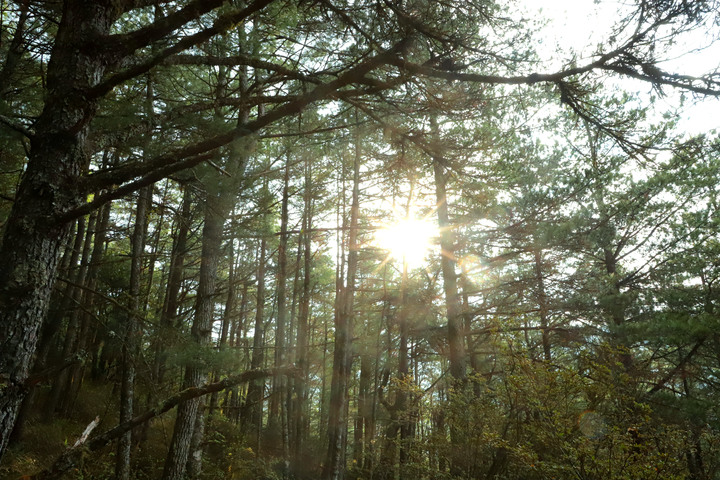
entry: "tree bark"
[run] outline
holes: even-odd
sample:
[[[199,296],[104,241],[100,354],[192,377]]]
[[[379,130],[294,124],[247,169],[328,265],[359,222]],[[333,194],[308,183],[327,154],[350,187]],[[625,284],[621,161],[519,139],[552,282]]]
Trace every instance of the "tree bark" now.
[[[80,255],[84,250],[83,246],[89,242],[86,230],[88,220],[85,217],[78,219],[78,227],[73,246],[73,252],[70,259],[69,270],[74,270],[69,282],[63,290],[64,295],[57,311],[51,310],[52,317],[46,323],[56,323],[57,327],[53,324],[49,329],[59,328],[63,318],[70,312],[59,358],[66,359],[72,354],[77,334],[78,324],[77,306],[81,293],[80,289],[83,267]],[[52,382],[51,390],[45,403],[45,411],[44,415],[45,421],[51,421],[59,408],[63,395],[67,393],[69,371],[63,369]],[[40,339],[41,345],[45,340]]]
[[[145,240],[147,229],[147,214],[151,199],[152,187],[144,187],[138,194],[135,221],[131,242],[131,263],[128,308],[122,347],[122,377],[120,391],[120,406],[119,423],[128,422],[133,416],[135,374],[136,376],[135,362],[137,361],[140,348],[140,339],[142,274],[145,249]],[[130,430],[119,439],[116,455],[115,476],[117,480],[128,480],[130,476],[130,455],[132,440]]]
[[[443,277],[443,287],[445,296],[448,321],[449,362],[450,361],[449,373],[455,380],[464,381],[466,374],[466,363],[462,319],[455,267],[456,262],[452,228],[449,219],[446,188],[446,174],[439,158],[434,158],[433,163],[435,182],[437,207],[438,223],[440,231],[441,259],[441,266]]]
[[[41,323],[47,312],[50,295],[54,284],[60,252],[70,233],[70,223],[55,220],[86,200],[76,187],[77,180],[87,167],[88,159],[84,152],[90,121],[97,111],[97,101],[84,93],[96,85],[103,76],[105,65],[98,50],[83,47],[87,39],[105,36],[119,12],[112,2],[66,2],[48,67],[44,109],[35,123],[35,134],[32,138],[28,162],[17,192],[10,215],[6,223],[0,255],[0,459],[3,454],[21,402],[25,394],[24,383],[29,373]]]
[[[225,216],[220,213],[219,206],[214,196],[207,196],[205,207],[205,221],[202,234],[202,251],[198,289],[194,318],[191,330],[192,339],[198,349],[197,355],[202,356],[204,347],[209,344],[212,327],[214,308],[215,281],[217,274],[217,265]],[[164,480],[179,480],[183,478],[190,453],[197,415],[203,415],[200,411],[201,401],[197,398],[185,403],[179,408],[169,451],[166,460],[163,475]],[[183,384],[184,388],[198,387],[207,381],[207,372],[202,358],[195,358],[192,363],[186,367]]]
[[[264,361],[264,323],[266,254],[267,243],[264,237],[260,241],[258,260],[257,280],[256,311],[252,352],[251,369],[257,369],[261,367]],[[264,380],[260,379],[249,383],[244,409],[243,422],[243,432],[256,454],[259,452],[262,421]]]
[[[351,346],[354,316],[354,302],[355,284],[358,262],[358,244],[357,237],[359,210],[360,173],[361,153],[360,140],[356,135],[355,144],[355,153],[353,165],[353,186],[348,245],[347,277],[345,287],[339,289],[340,300],[335,317],[335,334],[331,391],[329,410],[328,431],[329,443],[322,477],[327,480],[343,480],[346,471],[345,458],[347,435],[347,409],[348,383],[352,367],[352,357]]]
[[[289,189],[290,171],[290,156],[286,160],[283,182],[280,234],[277,257],[277,318],[275,336],[275,344],[274,367],[284,365],[286,361],[287,289],[287,268],[288,218]],[[283,449],[283,455],[286,463],[289,459],[288,448],[289,447],[288,428],[285,403],[287,384],[284,376],[273,378],[272,392],[269,415],[269,428],[271,432],[279,431]]]
[[[311,282],[312,255],[310,229],[312,222],[312,194],[311,190],[312,174],[309,158],[305,158],[304,165],[305,172],[304,187],[304,206],[302,234],[300,242],[302,246],[303,274],[297,324],[296,365],[300,373],[294,380],[295,398],[293,409],[294,438],[293,443],[293,461],[292,468],[294,474],[300,475],[306,463],[303,457],[309,432],[307,428],[308,410],[307,399],[308,393],[307,386],[309,375],[309,355],[308,348],[310,301],[312,287]]]

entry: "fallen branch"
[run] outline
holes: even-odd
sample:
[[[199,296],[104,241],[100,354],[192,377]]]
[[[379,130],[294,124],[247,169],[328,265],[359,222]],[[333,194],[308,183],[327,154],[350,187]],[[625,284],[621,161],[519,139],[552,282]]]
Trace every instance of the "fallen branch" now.
[[[198,387],[190,387],[170,397],[154,408],[143,413],[83,443],[77,444],[61,455],[49,469],[40,472],[27,478],[39,480],[59,479],[65,473],[73,467],[78,464],[84,453],[98,450],[132,429],[156,417],[189,400],[230,388],[242,383],[272,376],[283,375],[293,375],[297,370],[293,367],[281,367],[279,368],[246,371],[240,374],[230,376],[220,381]]]
[[[96,428],[100,421],[100,417],[96,415],[96,417],[86,428],[82,434],[74,444],[72,448],[76,448],[84,444],[87,440],[91,432]]]

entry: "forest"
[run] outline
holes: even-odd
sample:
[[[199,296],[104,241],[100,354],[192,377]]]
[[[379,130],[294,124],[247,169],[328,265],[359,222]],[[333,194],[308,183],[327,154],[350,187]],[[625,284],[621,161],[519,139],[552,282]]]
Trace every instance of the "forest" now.
[[[0,478],[27,479],[564,480],[720,480],[720,174],[720,101],[720,2],[716,0],[606,0],[567,2],[512,0],[0,0]],[[586,16],[553,24],[559,3],[587,6]]]

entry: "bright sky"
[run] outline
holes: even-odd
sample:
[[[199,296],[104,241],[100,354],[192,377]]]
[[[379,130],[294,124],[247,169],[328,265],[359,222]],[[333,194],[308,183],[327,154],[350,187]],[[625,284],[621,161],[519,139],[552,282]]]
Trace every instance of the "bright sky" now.
[[[517,11],[516,15],[539,20],[544,19],[548,22],[539,39],[543,48],[538,48],[542,61],[544,73],[558,70],[572,54],[570,48],[577,54],[578,64],[592,55],[597,45],[605,40],[616,19],[621,17],[629,2],[613,0],[587,0],[557,1],[517,0],[520,7]],[[696,76],[718,68],[720,64],[720,41],[713,42],[700,31],[680,37],[672,49],[663,52],[663,57],[668,60],[661,63],[660,67],[667,71]],[[680,127],[690,134],[702,133],[712,129],[720,129],[720,98],[705,98],[698,102],[689,101],[684,112],[681,116]],[[666,96],[660,99],[659,108],[672,108],[679,104],[680,93],[671,89],[665,89]],[[650,94],[650,89],[634,82],[628,85],[629,89],[639,89],[640,93]]]
[[[551,73],[564,67],[569,59],[575,57],[579,65],[592,60],[599,44],[605,43],[617,19],[622,17],[628,3],[621,0],[577,0],[559,1],[516,0],[520,7],[512,10],[511,14],[516,17],[533,19],[539,22],[547,21],[547,25],[538,35],[538,53],[542,61],[536,71],[540,73]],[[428,254],[435,254],[433,247],[438,234],[434,215],[424,221],[412,215],[410,221],[399,220],[405,215],[396,213],[376,234],[373,243],[388,252],[389,259],[400,263],[404,257],[412,269],[421,266]],[[701,33],[693,33],[680,38],[674,48],[663,52],[666,61],[660,65],[666,71],[692,75],[699,75],[716,68],[720,59],[720,42],[713,43]],[[720,129],[720,99],[706,98],[696,103],[690,101],[681,116],[680,128],[691,134],[702,133],[714,128]],[[680,102],[680,93],[668,87],[657,103],[658,114],[677,107]],[[643,99],[656,94],[646,82],[622,80],[621,87],[637,91]],[[468,273],[482,276],[482,269],[476,269],[470,261],[466,266]]]

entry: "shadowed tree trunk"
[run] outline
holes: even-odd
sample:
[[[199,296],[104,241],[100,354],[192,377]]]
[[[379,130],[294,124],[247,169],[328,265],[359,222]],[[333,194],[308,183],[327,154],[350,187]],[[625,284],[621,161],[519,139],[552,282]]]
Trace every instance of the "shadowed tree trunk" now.
[[[87,39],[105,36],[120,12],[112,2],[66,2],[47,71],[44,108],[34,125],[35,134],[31,142],[28,162],[18,189],[10,215],[4,227],[3,241],[0,250],[0,375],[3,380],[0,389],[0,458],[4,452],[18,409],[26,391],[24,383],[28,376],[42,321],[46,314],[62,247],[70,234],[71,223],[56,221],[62,214],[86,200],[76,187],[76,179],[87,169],[88,158],[84,150],[90,122],[97,110],[98,100],[86,94],[103,76],[105,65],[101,50],[82,48]]]
[[[151,375],[152,381],[157,388],[150,388],[147,399],[148,405],[153,405],[156,394],[156,389],[163,384],[166,371],[167,349],[172,346],[175,340],[175,333],[178,328],[178,313],[183,276],[188,236],[191,220],[191,205],[192,201],[191,188],[185,184],[183,188],[181,211],[176,215],[172,249],[170,256],[164,300],[159,322],[158,331],[155,336],[153,349],[154,357]],[[140,436],[141,441],[145,441],[151,421],[143,425],[143,430]]]
[[[300,373],[294,380],[295,400],[292,407],[293,417],[293,434],[292,469],[294,474],[300,474],[303,470],[306,463],[303,457],[309,432],[307,428],[308,410],[307,399],[308,393],[307,386],[309,374],[308,343],[311,288],[311,272],[312,260],[310,225],[312,225],[312,173],[310,159],[306,157],[304,163],[305,174],[304,185],[304,208],[302,224],[302,233],[299,248],[302,248],[303,271],[297,324],[296,365]]]
[[[70,312],[60,355],[61,360],[69,357],[73,352],[78,327],[77,323],[77,306],[81,293],[79,287],[83,269],[82,262],[78,263],[81,252],[86,251],[83,247],[89,240],[86,235],[87,219],[84,217],[78,220],[78,227],[71,258],[70,268],[75,268],[69,283],[64,290],[64,296],[60,304],[59,311],[53,321],[59,321]],[[45,420],[49,422],[54,418],[56,413],[60,408],[62,397],[67,394],[67,385],[70,374],[69,370],[65,369],[59,373],[53,382],[49,395],[45,404]]]

